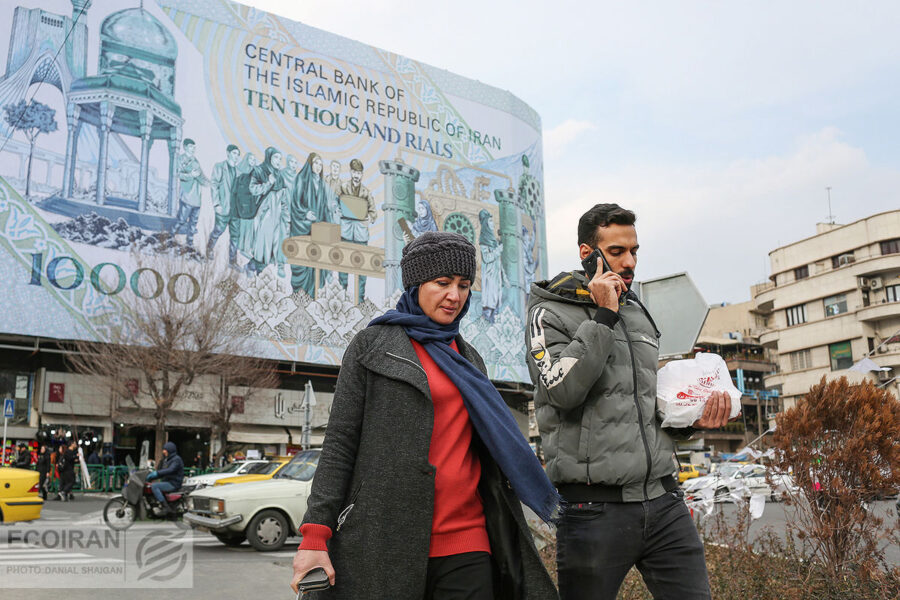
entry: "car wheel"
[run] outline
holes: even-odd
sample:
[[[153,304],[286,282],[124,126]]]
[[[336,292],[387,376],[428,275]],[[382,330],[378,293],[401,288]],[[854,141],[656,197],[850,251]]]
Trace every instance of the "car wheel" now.
[[[104,507],[103,512],[103,518],[105,523],[112,529],[118,531],[124,530],[130,527],[134,522],[136,518],[136,508],[127,502],[123,496],[115,496],[108,501]]]
[[[227,546],[234,547],[240,546],[246,539],[246,535],[242,532],[238,533],[231,532],[221,533],[214,532],[213,534],[217,540]]]
[[[728,497],[730,492],[728,488],[724,486],[716,488],[714,495],[714,500],[721,501],[725,501]]]
[[[284,515],[276,510],[269,509],[258,513],[250,522],[246,531],[247,539],[256,550],[264,552],[277,550],[282,547],[288,534],[289,525]]]

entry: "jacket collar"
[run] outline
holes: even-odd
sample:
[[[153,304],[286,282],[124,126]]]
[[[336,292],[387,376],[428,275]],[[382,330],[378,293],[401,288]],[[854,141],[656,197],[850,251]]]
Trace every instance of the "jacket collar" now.
[[[426,373],[416,353],[411,340],[401,326],[394,325],[376,325],[377,333],[369,345],[368,350],[361,356],[360,361],[364,367],[383,376],[407,382],[412,385],[431,400],[430,390]],[[461,355],[484,372],[483,363],[475,350],[458,335],[456,341]]]

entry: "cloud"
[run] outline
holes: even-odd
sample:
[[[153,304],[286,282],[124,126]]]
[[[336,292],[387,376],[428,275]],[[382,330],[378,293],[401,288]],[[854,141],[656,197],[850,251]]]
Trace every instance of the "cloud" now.
[[[545,160],[559,158],[578,137],[585,133],[596,129],[596,125],[589,121],[583,120],[569,119],[550,129],[543,131],[543,143]]]
[[[900,189],[900,171],[873,165],[863,150],[842,140],[839,130],[830,127],[798,138],[789,152],[755,159],[739,159],[723,163],[679,164],[633,164],[615,171],[572,172],[562,163],[548,163],[546,177],[550,273],[578,267],[575,244],[577,218],[589,207],[598,202],[616,202],[637,212],[641,247],[638,278],[648,278],[687,270],[710,302],[748,300],[750,285],[768,276],[768,252],[780,246],[809,236],[815,233],[815,223],[823,221],[828,213],[825,186],[832,186],[833,208],[839,223],[848,223],[880,211],[894,209],[899,204],[895,195],[885,195],[883,190]]]

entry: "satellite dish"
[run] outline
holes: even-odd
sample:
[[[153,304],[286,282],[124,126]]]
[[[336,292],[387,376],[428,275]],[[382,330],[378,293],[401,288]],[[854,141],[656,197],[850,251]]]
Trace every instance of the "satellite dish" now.
[[[687,273],[678,273],[641,282],[635,282],[633,289],[651,314],[661,333],[659,353],[661,358],[673,357],[690,353],[694,347],[709,310],[709,306]]]

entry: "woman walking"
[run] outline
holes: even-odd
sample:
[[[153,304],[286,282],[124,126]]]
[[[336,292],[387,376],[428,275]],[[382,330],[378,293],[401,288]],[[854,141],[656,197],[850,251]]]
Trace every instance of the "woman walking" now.
[[[294,560],[292,587],[312,568],[323,567],[334,586],[316,597],[332,599],[438,600],[463,599],[546,600],[558,595],[537,553],[521,508],[520,499],[547,522],[557,517],[560,500],[503,401],[487,377],[482,357],[459,336],[459,323],[468,310],[471,284],[476,272],[475,247],[462,235],[427,231],[404,248],[401,266],[405,292],[395,309],[378,318],[354,338],[344,354],[323,449],[302,526],[303,541]]]

